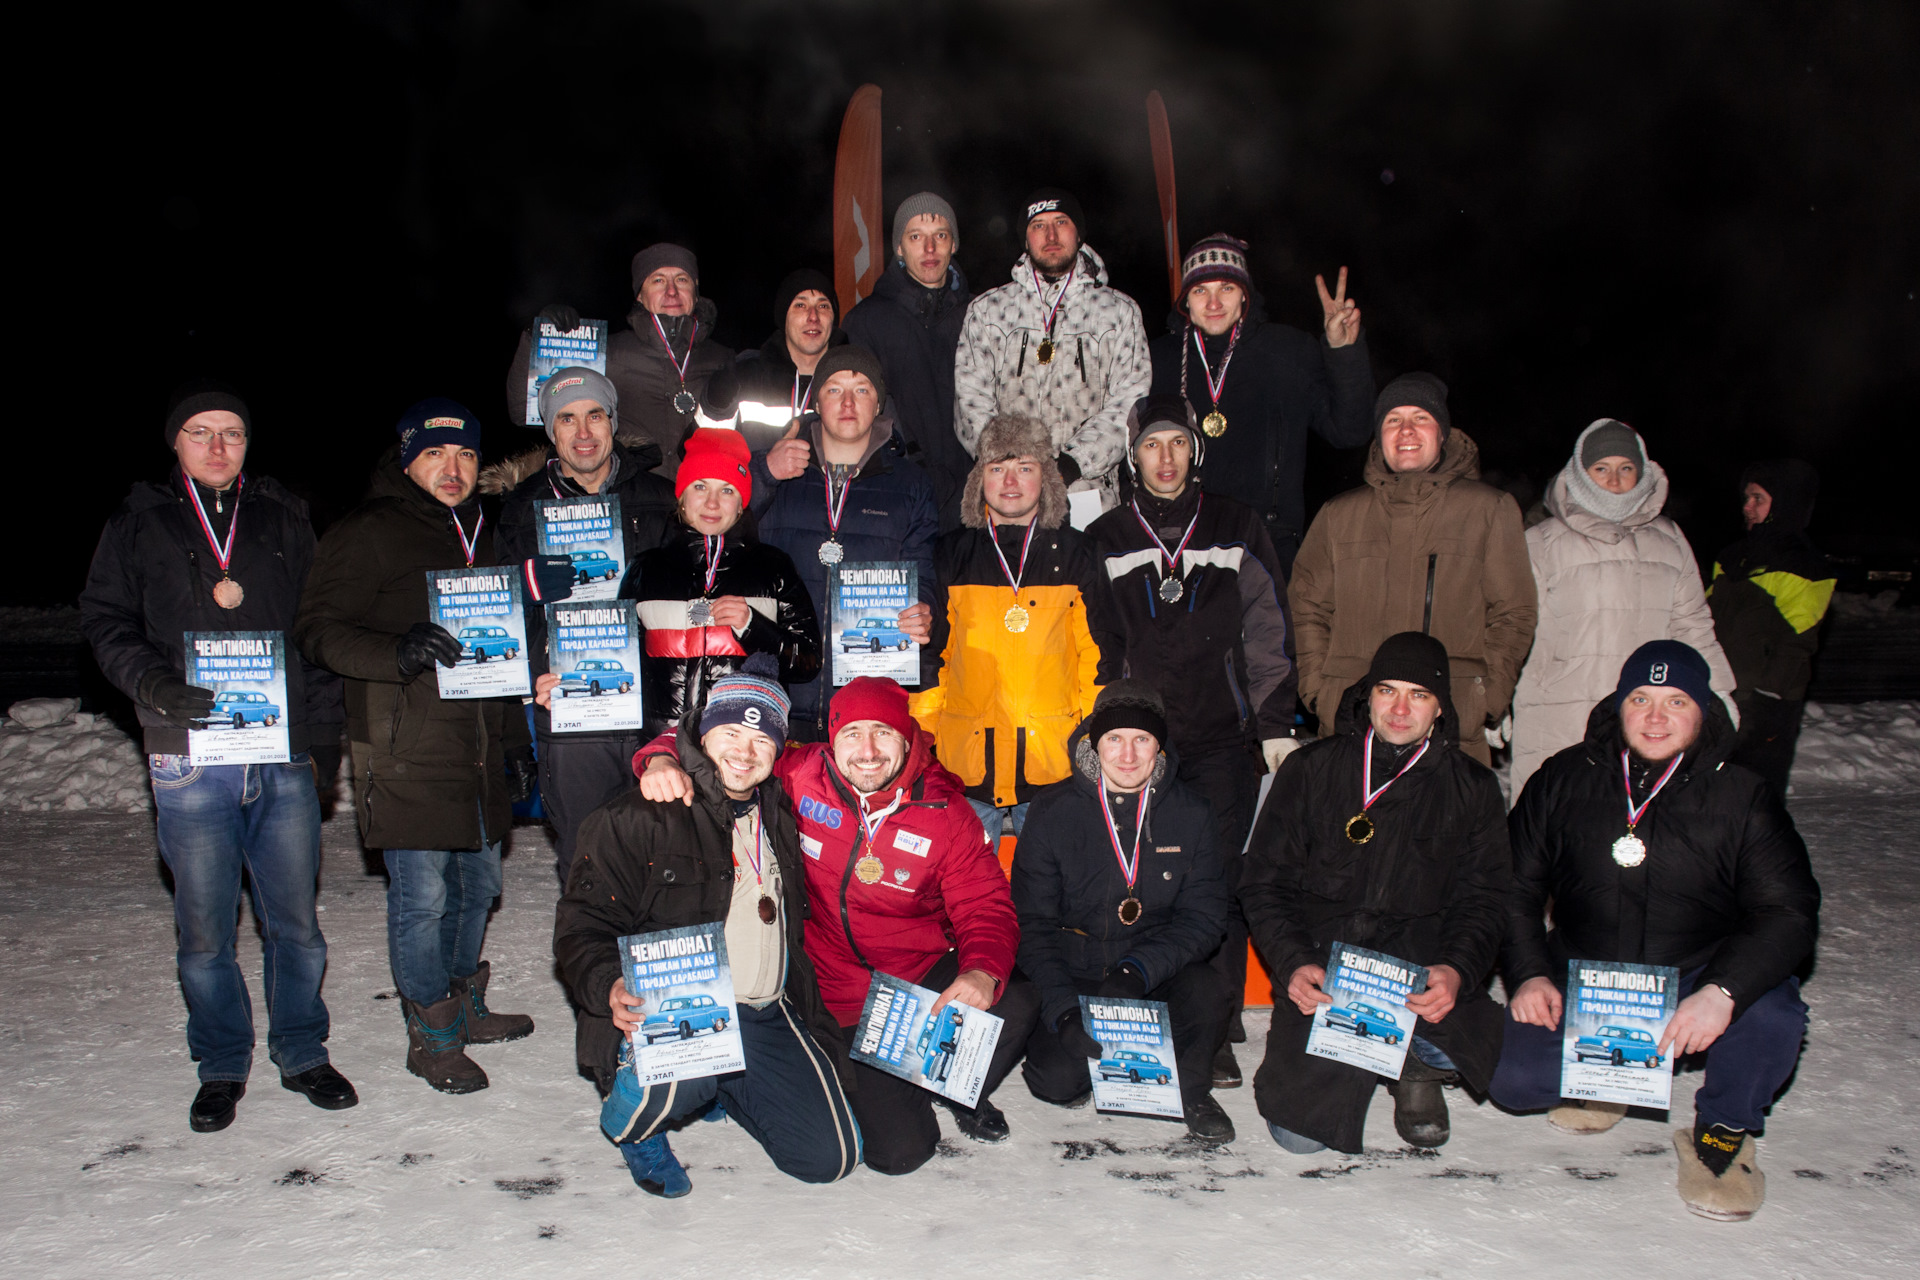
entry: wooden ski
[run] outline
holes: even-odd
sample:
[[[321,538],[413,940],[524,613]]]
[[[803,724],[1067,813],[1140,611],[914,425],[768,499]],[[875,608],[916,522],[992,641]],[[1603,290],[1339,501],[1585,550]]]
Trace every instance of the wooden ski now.
[[[881,89],[867,83],[855,91],[843,116],[836,157],[833,204],[835,286],[842,318],[856,303],[871,293],[887,262],[881,180]]]
[[[1180,244],[1178,232],[1176,186],[1170,130],[1164,102],[1159,91],[1153,90],[1147,96],[1146,102],[1150,143],[1158,193],[1162,232],[1169,275],[1170,296],[1177,305],[1179,298],[1180,266]]]

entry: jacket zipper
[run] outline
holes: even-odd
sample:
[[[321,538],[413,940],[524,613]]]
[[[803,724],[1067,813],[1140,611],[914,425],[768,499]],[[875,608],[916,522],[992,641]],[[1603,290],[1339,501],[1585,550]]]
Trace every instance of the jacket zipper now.
[[[1015,375],[1016,379],[1023,375],[1024,367],[1024,360],[1028,343],[1027,332],[1022,330],[1022,344],[1017,362]]]
[[[1234,665],[1232,652],[1223,653],[1227,682],[1234,698],[1242,729],[1246,729],[1250,716],[1250,706],[1239,685]]]
[[[1422,634],[1431,634],[1431,623],[1433,608],[1435,573],[1437,553],[1430,553],[1427,558],[1427,566],[1424,616],[1423,614]]]

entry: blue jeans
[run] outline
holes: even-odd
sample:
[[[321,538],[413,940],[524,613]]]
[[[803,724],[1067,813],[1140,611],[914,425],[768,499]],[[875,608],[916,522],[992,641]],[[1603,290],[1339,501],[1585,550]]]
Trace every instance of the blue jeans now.
[[[328,1062],[329,1017],[320,995],[327,954],[315,909],[319,856],[320,812],[308,755],[303,751],[284,764],[195,766],[183,755],[149,756],[160,852],[174,880],[179,975],[188,1010],[187,1039],[202,1081],[247,1081],[255,1040],[251,998],[235,954],[243,871],[250,884],[253,907],[263,935],[265,1000],[269,1016],[269,1057],[289,1076]]]
[[[1023,827],[1029,804],[1024,803],[1002,808],[969,798],[968,802],[980,818],[990,846],[996,848],[1005,828],[1005,833],[1017,837]]]
[[[497,841],[472,851],[390,849],[383,852],[388,874],[388,935],[390,963],[400,994],[417,1005],[430,1005],[449,997],[451,978],[471,976],[477,969],[489,911],[501,888],[501,845]]]

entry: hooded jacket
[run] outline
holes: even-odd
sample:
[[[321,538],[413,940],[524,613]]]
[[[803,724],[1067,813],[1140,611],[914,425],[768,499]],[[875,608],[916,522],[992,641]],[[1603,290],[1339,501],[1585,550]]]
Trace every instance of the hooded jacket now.
[[[706,539],[683,523],[664,544],[641,555],[628,569],[619,598],[635,600],[642,632],[642,707],[647,733],[658,733],[704,705],[711,682],[736,670],[751,653],[771,653],[778,660],[781,684],[790,687],[812,680],[821,668],[820,628],[804,584],[787,553],[744,532],[748,524],[744,518],[723,538],[712,590],[706,588]],[[693,626],[689,611],[692,601],[731,595],[746,598],[752,615],[741,634],[724,625]]]
[[[1433,471],[1399,474],[1389,470],[1376,436],[1365,465],[1365,484],[1329,500],[1315,517],[1294,564],[1289,590],[1301,695],[1329,734],[1345,690],[1367,671],[1374,651],[1388,636],[1404,631],[1427,631],[1446,646],[1464,751],[1484,765],[1490,754],[1480,729],[1505,715],[1537,622],[1535,589],[1520,513],[1512,497],[1478,480],[1478,446],[1456,427]]]
[[[1805,533],[1813,508],[1818,478],[1811,467],[1794,459],[1750,465],[1741,484],[1758,483],[1772,499],[1769,518],[1718,554],[1707,594],[1717,630],[1741,695],[1797,701],[1805,699],[1819,642],[1818,628],[1830,604],[1836,581],[1830,564]]]
[[[1116,812],[1120,838],[1131,856],[1136,819],[1144,796],[1147,823],[1140,835],[1136,882],[1130,891],[1116,856],[1103,812],[1110,804],[1095,749],[1083,724],[1074,730],[1069,746],[1074,775],[1040,793],[1029,810],[1011,872],[1013,900],[1020,919],[1020,970],[1040,988],[1044,1023],[1051,1028],[1078,1004],[1077,982],[1099,981],[1123,962],[1132,961],[1153,990],[1187,965],[1204,962],[1225,936],[1230,900],[1209,806],[1202,795],[1177,778],[1175,757],[1163,755],[1144,792],[1126,798]],[[1143,912],[1133,925],[1122,924],[1118,909],[1130,895],[1139,898]]]
[[[610,334],[605,372],[619,396],[619,441],[632,446],[652,444],[662,455],[654,470],[670,478],[678,467],[682,440],[694,423],[694,411],[681,414],[671,403],[683,385],[676,361],[687,356],[685,388],[700,401],[713,374],[733,361],[734,352],[711,339],[718,310],[710,298],[698,297],[693,313],[680,327],[684,333],[669,332],[675,343],[671,358],[656,331],[652,315],[636,302],[626,318],[627,326]],[[532,342],[530,331],[522,333],[507,374],[506,387],[509,421],[525,426],[527,380]]]
[[[755,350],[742,352],[736,359],[713,374],[701,399],[707,425],[733,425],[747,440],[754,455],[762,455],[786,433],[793,416],[806,412],[812,400],[812,375],[801,375],[787,347],[783,328],[774,332]],[[837,327],[829,334],[828,349],[848,344],[848,335]],[[778,424],[760,419],[786,415]],[[759,406],[743,413],[742,405]]]
[[[1132,298],[1110,287],[1104,263],[1091,248],[1082,244],[1072,277],[1061,284],[1037,279],[1029,257],[1023,254],[1013,267],[1010,282],[976,297],[967,308],[955,363],[955,427],[961,444],[973,454],[981,431],[996,413],[1026,413],[1046,424],[1054,452],[1069,455],[1086,481],[1098,479],[1110,494],[1114,488],[1113,471],[1127,451],[1126,415],[1151,384],[1151,362],[1139,307]],[[1052,328],[1053,359],[1044,365],[1037,359],[1048,309],[1059,297],[1063,283],[1068,292]]]
[[[504,751],[527,744],[530,736],[519,698],[443,699],[434,668],[401,680],[396,643],[415,623],[430,621],[427,572],[467,567],[467,560],[448,508],[405,475],[396,444],[378,463],[368,500],[334,524],[321,539],[291,637],[307,660],[343,676],[355,805],[362,841],[371,848],[471,850],[503,838],[511,819],[504,764]],[[490,522],[479,529],[473,563],[478,566],[498,564]]]
[[[1537,976],[1565,984],[1569,959],[1668,965],[1685,970],[1705,965],[1698,986],[1723,985],[1735,1001],[1735,1017],[1793,973],[1810,954],[1817,935],[1820,894],[1804,843],[1777,797],[1757,774],[1726,761],[1736,742],[1732,721],[1718,702],[1705,707],[1701,736],[1634,829],[1649,850],[1639,867],[1623,868],[1611,858],[1612,843],[1627,832],[1627,802],[1621,760],[1624,745],[1613,697],[1592,707],[1584,741],[1557,753],[1534,774],[1509,818],[1514,871],[1503,964],[1508,991]],[[1644,766],[1633,800],[1642,802],[1664,768]],[[1549,932],[1543,922],[1550,903],[1554,928]]]
[[[1170,745],[1186,756],[1247,745],[1252,740],[1293,736],[1295,708],[1294,667],[1286,652],[1287,624],[1282,604],[1285,579],[1262,523],[1249,508],[1231,498],[1201,489],[1196,479],[1173,502],[1162,502],[1136,487],[1132,501],[1102,515],[1089,528],[1111,589],[1113,611],[1124,638],[1123,673],[1154,686],[1166,703]],[[1181,558],[1182,598],[1169,604],[1159,596],[1167,560],[1136,515],[1135,503],[1169,549],[1176,549],[1190,522],[1193,530]]]
[[[868,816],[880,814],[898,797],[902,803],[882,819],[870,845],[862,823],[863,800],[835,765],[830,743],[808,743],[784,752],[775,762],[775,774],[794,807],[813,914],[807,921],[805,944],[828,1009],[842,1027],[858,1022],[876,970],[916,982],[950,951],[957,951],[959,971],[982,970],[1004,985],[1013,971],[1018,932],[1006,876],[955,776],[934,759],[931,736],[917,732],[899,776],[863,802]],[[869,851],[884,863],[879,881],[869,886],[854,876],[855,864]],[[662,736],[635,756],[636,773],[644,769],[644,758],[677,746]]]
[[[1511,794],[1518,797],[1530,776],[1550,755],[1581,740],[1593,702],[1614,689],[1623,662],[1641,643],[1672,638],[1690,645],[1708,661],[1714,691],[1730,697],[1734,677],[1718,642],[1691,546],[1677,525],[1662,514],[1669,483],[1661,466],[1648,458],[1638,486],[1623,497],[1639,500],[1620,521],[1606,519],[1580,504],[1578,493],[1594,484],[1579,468],[1582,444],[1598,423],[1582,432],[1568,466],[1552,482],[1544,503],[1551,516],[1525,533],[1539,606],[1538,626],[1515,692]]]
[[[1224,434],[1208,440],[1209,488],[1246,504],[1260,516],[1285,564],[1306,527],[1303,485],[1309,432],[1316,434],[1336,449],[1366,445],[1372,432],[1371,410],[1376,388],[1365,338],[1340,348],[1292,326],[1267,322],[1256,294],[1227,368],[1218,409],[1229,422]],[[1185,394],[1199,421],[1215,409],[1187,318],[1177,312],[1169,317],[1167,332],[1151,342],[1153,394]],[[1217,376],[1227,352],[1227,334],[1215,339],[1202,336],[1213,371]]]
[[[868,443],[845,496],[837,538],[844,549],[845,562],[904,561],[916,566],[918,600],[931,604],[937,594],[934,558],[937,517],[931,485],[914,462],[893,452],[896,428],[890,418],[878,417],[870,428]],[[844,656],[824,643],[831,624],[827,567],[819,559],[819,549],[830,535],[825,472],[822,467],[821,426],[817,417],[809,418],[812,450],[806,470],[789,481],[775,481],[759,455],[753,460],[755,511],[760,539],[788,553],[809,596],[823,631],[823,659],[818,677],[789,689],[793,701],[790,723],[811,722],[816,739],[824,737],[827,706],[833,690],[835,662]]]
[[[1423,754],[1366,811],[1376,826],[1371,841],[1356,845],[1344,834],[1348,820],[1363,809],[1363,754],[1367,749],[1369,684],[1362,678],[1344,692],[1335,715],[1336,735],[1307,745],[1284,760],[1254,828],[1238,891],[1253,941],[1281,991],[1301,965],[1325,965],[1334,940],[1427,966],[1451,965],[1462,977],[1456,1006],[1440,1023],[1418,1022],[1415,1033],[1446,1051],[1469,1084],[1484,1093],[1498,1059],[1503,1015],[1484,990],[1504,936],[1512,870],[1502,796],[1494,774],[1459,750],[1460,721],[1447,698]],[[1267,1056],[1254,1082],[1260,1112],[1266,1119],[1342,1151],[1359,1152],[1367,1103],[1378,1077],[1353,1066],[1304,1054],[1312,1020],[1282,996],[1276,1002]],[[1406,759],[1378,746],[1372,780],[1377,787]]]
[[[165,484],[138,483],[103,530],[79,600],[83,629],[103,675],[135,702],[147,754],[186,754],[189,731],[137,701],[144,676],[157,669],[185,678],[184,634],[189,631],[291,631],[314,556],[315,539],[305,503],[271,478],[248,476],[231,502],[239,530],[234,534],[229,573],[245,590],[241,606],[230,611],[213,603],[212,591],[223,575],[187,496],[187,480],[177,465]],[[337,746],[343,718],[340,682],[333,673],[307,665],[289,635],[286,642],[287,726],[291,754],[316,745]]]
[[[714,766],[687,725],[677,728],[677,751],[695,785],[694,804],[648,801],[633,789],[592,813],[581,827],[576,858],[556,912],[553,947],[561,978],[576,1006],[576,1058],[581,1069],[606,1085],[613,1077],[622,1036],[613,1025],[607,996],[623,972],[617,939],[626,935],[725,921],[734,882],[731,807]],[[779,865],[786,960],[783,997],[833,1059],[844,1087],[850,1087],[850,1070],[837,1026],[821,1001],[817,980],[802,943],[812,915],[797,831],[781,782],[771,777],[756,789],[765,832]]]
[[[959,266],[950,264],[946,282],[939,288],[927,288],[914,279],[896,257],[877,281],[873,293],[850,309],[843,324],[849,339],[876,353],[885,372],[896,425],[895,445],[922,468],[933,485],[942,532],[959,525],[959,499],[972,461],[955,432],[955,354],[972,295]]]

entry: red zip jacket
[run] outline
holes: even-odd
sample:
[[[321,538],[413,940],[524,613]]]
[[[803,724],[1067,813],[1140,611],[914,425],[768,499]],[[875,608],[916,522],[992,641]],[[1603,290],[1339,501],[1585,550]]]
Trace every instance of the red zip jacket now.
[[[960,972],[978,968],[1003,985],[1013,969],[1018,943],[1018,927],[1007,880],[964,793],[963,783],[932,756],[933,737],[919,730],[901,773],[886,789],[867,798],[866,813],[877,816],[900,796],[901,804],[878,824],[870,849],[883,866],[875,884],[861,883],[854,866],[868,850],[857,793],[839,773],[827,744],[806,744],[784,751],[774,770],[796,810],[811,906],[803,941],[827,1007],[843,1026],[855,1024],[864,1008],[873,969],[916,982],[950,950],[957,949]],[[673,737],[666,734],[645,746],[633,761],[638,775],[652,753],[672,753]]]

